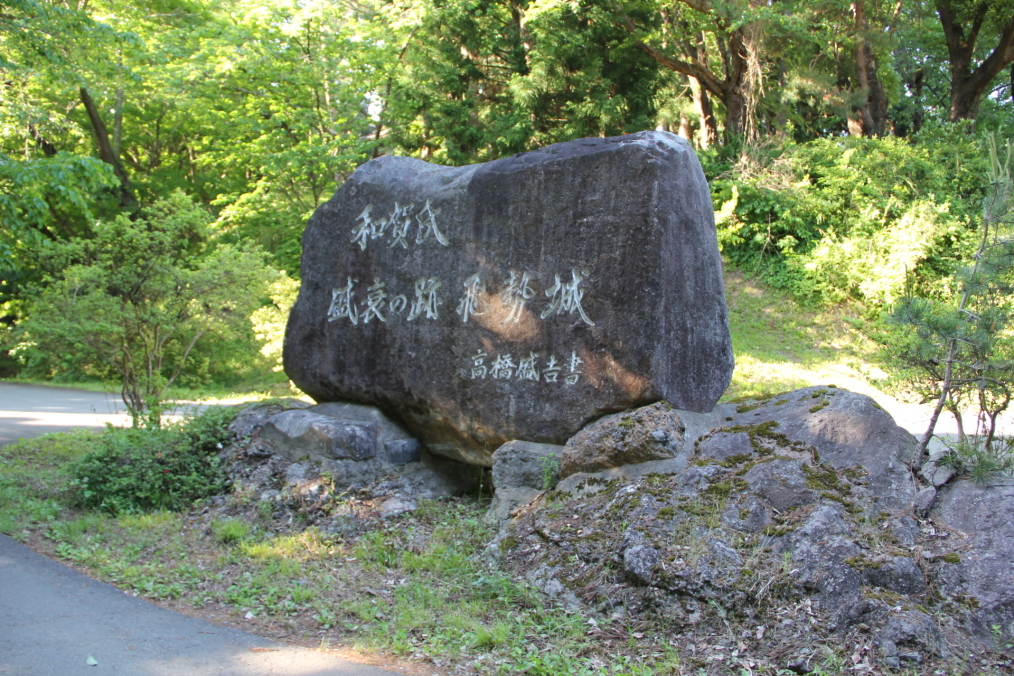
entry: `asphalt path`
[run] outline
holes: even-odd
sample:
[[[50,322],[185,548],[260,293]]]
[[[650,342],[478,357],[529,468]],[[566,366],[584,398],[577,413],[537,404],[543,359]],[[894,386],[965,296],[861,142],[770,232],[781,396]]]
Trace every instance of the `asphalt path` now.
[[[221,627],[153,605],[34,552],[6,536],[0,535],[0,676],[62,676],[115,674],[125,676],[394,676],[400,673],[359,664],[322,652],[277,643],[231,628]],[[23,438],[80,427],[94,427],[129,422],[115,396],[62,388],[0,383],[0,445]]]
[[[129,418],[124,412],[124,405],[119,395],[57,387],[4,383],[0,383],[0,446],[22,438],[29,438],[81,427],[101,428],[107,423],[118,425],[129,424]]]

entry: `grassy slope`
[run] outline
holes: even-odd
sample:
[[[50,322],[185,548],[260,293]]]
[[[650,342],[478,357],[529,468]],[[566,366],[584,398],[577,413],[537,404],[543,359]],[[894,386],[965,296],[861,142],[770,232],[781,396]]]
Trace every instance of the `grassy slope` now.
[[[733,270],[726,273],[726,288],[730,326],[736,361],[736,366],[732,382],[723,399],[734,400],[751,397],[763,397],[787,390],[828,383],[871,394],[875,391],[868,380],[884,375],[866,361],[869,346],[857,330],[848,323],[840,311],[822,311],[801,307],[787,295],[748,278]]]

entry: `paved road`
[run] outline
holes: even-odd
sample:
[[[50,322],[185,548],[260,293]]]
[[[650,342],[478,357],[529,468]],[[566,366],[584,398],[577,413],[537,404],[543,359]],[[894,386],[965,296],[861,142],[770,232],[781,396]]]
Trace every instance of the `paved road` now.
[[[0,676],[60,676],[116,674],[126,676],[393,676],[399,673],[361,665],[307,649],[279,644],[240,631],[224,628],[155,606],[35,553],[6,536],[0,535]],[[124,420],[114,396],[68,389],[0,383],[0,444],[79,426],[99,427]]]
[[[119,395],[86,391],[67,388],[6,383],[0,383],[0,446],[21,438],[28,438],[79,427],[102,427],[107,423],[121,425],[129,422]]]

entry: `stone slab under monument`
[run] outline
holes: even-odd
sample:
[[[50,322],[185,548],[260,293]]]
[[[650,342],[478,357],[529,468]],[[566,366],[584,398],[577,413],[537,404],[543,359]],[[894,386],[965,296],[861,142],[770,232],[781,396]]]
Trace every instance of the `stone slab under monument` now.
[[[444,167],[405,157],[384,156],[364,164],[310,220],[303,238],[302,286],[285,334],[285,370],[294,383],[319,402],[351,402],[374,405],[399,422],[433,452],[473,464],[492,465],[492,452],[511,439],[561,445],[585,425],[603,415],[664,400],[681,410],[708,412],[727,387],[734,366],[709,187],[691,147],[677,136],[663,132],[645,132],[621,137],[576,140],[476,166]]]

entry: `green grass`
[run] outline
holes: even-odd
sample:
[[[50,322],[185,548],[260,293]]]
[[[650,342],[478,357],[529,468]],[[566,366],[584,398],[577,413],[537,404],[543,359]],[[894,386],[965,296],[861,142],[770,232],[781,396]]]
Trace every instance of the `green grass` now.
[[[670,652],[639,656],[635,645],[614,654],[589,635],[587,620],[548,601],[523,582],[485,564],[481,552],[496,532],[483,518],[489,503],[471,498],[424,504],[413,514],[391,521],[375,521],[358,536],[329,537],[314,529],[279,532],[280,524],[266,521],[240,493],[230,498],[229,516],[217,516],[200,507],[188,513],[162,512],[112,515],[74,509],[66,466],[97,445],[97,432],[75,432],[22,441],[0,449],[0,530],[18,536],[44,552],[85,568],[93,575],[139,595],[249,622],[252,630],[271,635],[287,634],[360,650],[413,658],[423,656],[449,664],[469,664],[485,674],[642,676],[671,672],[678,659]]]
[[[68,515],[67,499],[70,479],[67,469],[69,464],[94,448],[100,431],[77,430],[68,433],[52,434],[33,439],[19,441],[0,448],[0,532],[20,538],[26,528],[47,526]]]
[[[846,313],[842,310],[815,310],[801,306],[787,294],[745,277],[737,271],[728,271],[725,278],[730,328],[736,363],[731,385],[722,400],[733,401],[751,398],[765,398],[784,391],[830,382],[861,391],[868,388],[869,375],[879,373],[867,360],[869,346],[861,335],[845,321]]]

